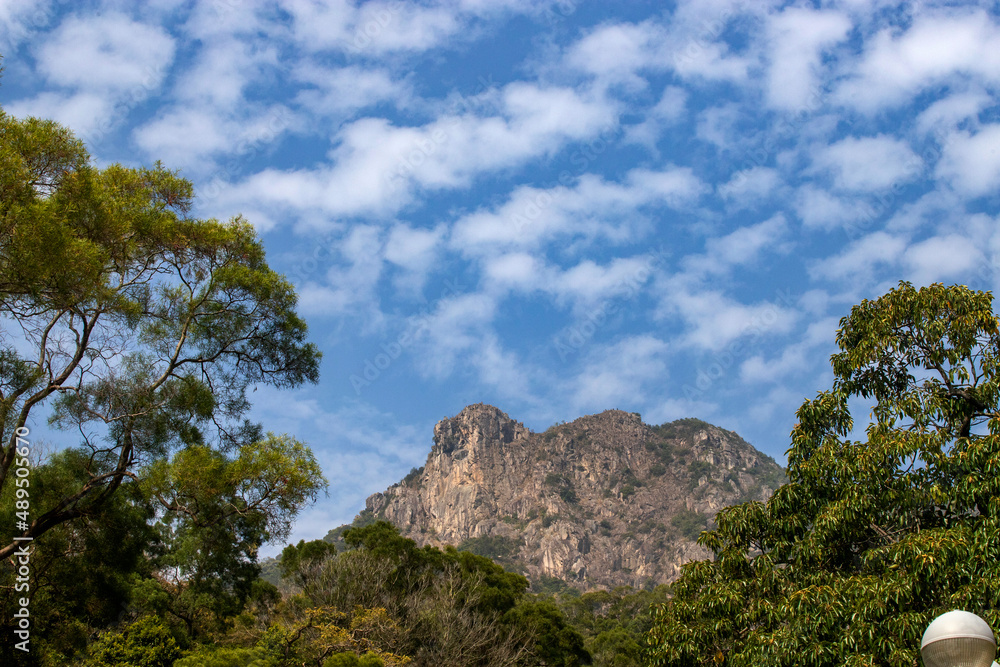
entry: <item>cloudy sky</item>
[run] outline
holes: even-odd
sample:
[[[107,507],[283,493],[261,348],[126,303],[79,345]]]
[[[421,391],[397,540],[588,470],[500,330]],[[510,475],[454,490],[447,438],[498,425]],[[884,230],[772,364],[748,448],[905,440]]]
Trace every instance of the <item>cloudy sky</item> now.
[[[354,516],[366,498],[425,462],[434,423],[472,403],[490,402],[535,430],[614,407],[638,412],[653,425],[691,415],[736,431],[783,463],[797,406],[830,384],[829,360],[839,319],[860,299],[877,297],[903,279],[922,285],[937,281],[994,290],[1000,246],[1000,11],[997,4],[844,0],[827,2],[448,0],[420,2],[82,1],[0,0],[0,51],[4,56],[0,103],[11,115],[56,118],[86,141],[97,164],[163,162],[196,183],[199,217],[247,216],[260,230],[271,264],[295,283],[312,338],[324,352],[321,383],[290,392],[257,391],[255,411],[268,429],[292,433],[313,446],[331,482],[330,495],[302,517],[293,538],[313,539]]]

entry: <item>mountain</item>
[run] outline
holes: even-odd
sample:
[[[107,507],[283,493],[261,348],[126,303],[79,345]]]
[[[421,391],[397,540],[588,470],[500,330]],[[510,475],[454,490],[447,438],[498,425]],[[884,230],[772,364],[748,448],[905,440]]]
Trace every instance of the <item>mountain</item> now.
[[[619,586],[646,587],[675,580],[683,563],[709,555],[695,540],[722,507],[749,500],[765,500],[784,480],[783,469],[734,433],[691,418],[653,427],[643,423],[638,414],[611,410],[534,433],[493,406],[478,403],[435,425],[434,442],[425,465],[383,492],[368,497],[362,519],[390,521],[419,544],[452,545],[485,555],[521,572],[538,585],[553,577],[581,590]]]

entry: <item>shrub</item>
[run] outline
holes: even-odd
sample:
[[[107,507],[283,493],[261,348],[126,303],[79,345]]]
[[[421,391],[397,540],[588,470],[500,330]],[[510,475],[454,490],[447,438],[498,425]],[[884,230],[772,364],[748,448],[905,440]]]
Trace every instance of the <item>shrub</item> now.
[[[102,633],[91,648],[88,667],[170,667],[181,655],[181,650],[175,638],[159,618],[152,616],[146,616],[129,625],[121,632],[110,631]]]

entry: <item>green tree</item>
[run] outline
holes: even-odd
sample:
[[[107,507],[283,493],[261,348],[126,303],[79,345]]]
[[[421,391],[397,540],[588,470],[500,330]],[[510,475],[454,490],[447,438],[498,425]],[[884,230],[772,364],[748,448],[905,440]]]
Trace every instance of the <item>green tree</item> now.
[[[295,312],[296,296],[290,282],[269,268],[253,227],[239,216],[226,223],[189,217],[193,186],[158,164],[154,168],[93,167],[81,142],[52,121],[15,119],[0,111],[0,314],[5,326],[0,341],[0,493],[11,484],[19,437],[39,413],[50,411],[53,425],[81,434],[83,481],[64,489],[60,497],[45,505],[33,503],[30,524],[19,534],[35,539],[64,522],[95,514],[127,481],[136,479],[140,466],[190,446],[210,446],[222,451],[261,440],[260,427],[245,420],[248,388],[262,383],[285,388],[318,379],[319,351],[306,340],[306,325]],[[17,548],[6,522],[7,537],[0,546],[0,557],[8,558]]]
[[[451,548],[419,547],[390,523],[378,521],[346,529],[343,534],[346,550],[336,555],[327,546],[304,543],[284,550],[281,564],[287,580],[293,580],[299,593],[286,599],[278,617],[287,638],[288,654],[302,663],[348,651],[358,654],[372,650],[388,665],[413,663],[449,667],[589,664],[582,637],[569,626],[562,611],[553,605],[526,597],[528,582],[522,575],[510,572],[488,558]]]
[[[211,615],[216,626],[240,612],[258,578],[257,551],[263,542],[286,537],[298,508],[315,497],[325,484],[319,465],[309,449],[293,438],[269,434],[265,439],[241,446],[233,457],[205,446],[192,445],[176,453],[170,461],[161,460],[144,470],[143,490],[164,510],[156,528],[166,551],[156,560],[160,571],[161,590],[168,591],[166,611],[184,622],[191,636],[198,630],[197,619]]]
[[[714,559],[687,564],[669,603],[659,606],[648,638],[651,663],[658,665],[919,665],[919,643],[926,625],[938,614],[956,607],[979,613],[996,629],[1000,617],[1000,411],[998,407],[1000,340],[991,294],[937,284],[918,289],[904,282],[883,297],[856,305],[842,323],[836,339],[841,351],[833,356],[834,386],[801,406],[789,451],[788,482],[766,503],[749,503],[726,509],[717,518],[717,530],[703,533],[700,542],[714,552]],[[872,400],[871,420],[862,439],[852,439],[854,424],[849,406],[851,400]]]
[[[88,667],[170,667],[181,655],[181,650],[176,640],[160,620],[152,616],[148,616],[134,622],[120,632],[103,632],[91,648]]]
[[[323,667],[384,667],[384,662],[379,656],[373,653],[367,653],[359,657],[353,653],[340,653],[330,657],[323,663]]]
[[[33,653],[16,657],[34,664],[66,664],[89,636],[133,618],[137,608],[184,619],[191,634],[206,615],[220,627],[252,597],[264,606],[277,592],[260,590],[256,552],[264,541],[283,538],[293,517],[326,484],[309,449],[288,436],[263,435],[262,427],[247,420],[249,390],[265,384],[283,389],[318,380],[320,353],[306,338],[306,324],[296,313],[296,296],[290,282],[269,267],[253,226],[238,216],[227,222],[192,218],[192,184],[157,164],[151,168],[96,167],[73,133],[49,120],[13,118],[0,110],[0,524],[0,556],[11,563],[22,537],[32,538],[31,577],[15,590],[13,569],[0,571],[0,607],[7,612],[23,596],[31,599]],[[53,426],[79,435],[79,444],[45,459],[30,431],[36,419],[47,416]],[[10,637],[11,613],[4,613],[1,629]],[[12,658],[4,642],[0,662]]]
[[[278,667],[279,663],[278,659],[268,655],[264,649],[258,648],[233,648],[210,646],[200,648],[197,652],[187,656],[173,663],[173,667]]]
[[[574,596],[561,595],[556,599],[566,615],[568,623],[580,632],[584,639],[584,644],[596,667],[638,667],[644,663],[643,649],[645,636],[652,626],[650,611],[651,606],[667,600],[669,587],[662,585],[650,590],[636,590],[629,587],[618,587],[611,591],[597,590]]]
[[[335,556],[337,552],[335,545],[324,540],[313,540],[309,542],[301,540],[298,544],[294,546],[290,544],[282,551],[279,561],[279,567],[282,578],[292,579],[295,584],[301,587],[307,584],[309,573],[315,570],[315,566],[330,556]]]
[[[505,621],[513,627],[532,628],[531,634],[533,646],[528,656],[518,663],[524,665],[539,664],[563,667],[574,667],[591,664],[591,657],[584,647],[584,641],[580,632],[568,624],[562,611],[551,601],[543,600],[534,600],[521,603],[505,614]]]

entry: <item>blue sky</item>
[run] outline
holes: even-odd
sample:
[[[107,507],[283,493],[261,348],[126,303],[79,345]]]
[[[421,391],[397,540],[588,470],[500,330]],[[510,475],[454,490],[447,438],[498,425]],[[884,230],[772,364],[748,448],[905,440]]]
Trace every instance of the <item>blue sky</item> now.
[[[198,217],[247,216],[260,231],[272,266],[293,280],[313,339],[324,352],[321,383],[292,391],[256,391],[255,414],[271,430],[293,434],[312,444],[331,483],[330,495],[303,515],[292,538],[313,539],[354,516],[365,500],[425,461],[435,422],[475,402],[490,402],[535,430],[614,407],[640,413],[648,424],[695,416],[736,431],[782,463],[800,402],[831,384],[828,361],[839,321],[857,301],[883,294],[901,279],[995,289],[1000,248],[1000,21],[998,3],[910,2],[633,2],[474,0],[429,2],[241,1],[59,2],[0,0],[0,52],[5,55],[0,101],[7,113],[57,118],[86,141],[97,163],[149,164],[158,159],[196,183]]]

